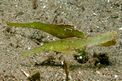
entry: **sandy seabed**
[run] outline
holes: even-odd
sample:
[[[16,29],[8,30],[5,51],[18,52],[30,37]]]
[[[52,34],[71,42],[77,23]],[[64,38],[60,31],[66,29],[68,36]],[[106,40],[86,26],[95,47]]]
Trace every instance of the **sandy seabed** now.
[[[24,50],[30,49],[35,47],[38,46],[38,43],[43,43],[43,41],[50,41],[56,38],[48,34],[38,30],[33,29],[19,28],[10,28],[6,25],[4,21],[17,22],[32,22],[36,21],[45,23],[58,24],[67,24],[75,26],[76,28],[77,29],[89,35],[94,35],[98,33],[101,33],[109,31],[116,31],[118,32],[118,36],[117,43],[115,46],[105,47],[107,48],[100,47],[102,48],[96,47],[88,49],[89,54],[93,54],[93,51],[98,52],[107,52],[111,63],[111,65],[104,67],[97,69],[99,68],[85,67],[86,66],[79,67],[79,64],[76,64],[73,59],[72,56],[69,55],[67,59],[69,62],[71,61],[73,68],[69,69],[69,81],[122,81],[122,30],[118,29],[122,27],[122,0],[37,0],[37,3],[33,3],[34,0],[0,0],[0,81],[27,81],[27,76],[22,72],[25,72],[31,75],[32,75],[37,72],[41,73],[40,74],[40,81],[65,81],[65,73],[62,67],[56,66],[38,66],[36,67],[34,66],[35,62],[39,63],[43,61],[52,55],[48,54],[46,55],[44,54],[37,56],[36,55],[28,58],[21,58],[21,52]],[[54,57],[58,60],[59,55],[58,55]]]

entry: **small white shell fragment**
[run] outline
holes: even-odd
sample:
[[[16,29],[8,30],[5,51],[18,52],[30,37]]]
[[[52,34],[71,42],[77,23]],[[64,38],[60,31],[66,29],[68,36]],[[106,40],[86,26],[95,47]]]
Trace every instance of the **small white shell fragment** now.
[[[114,75],[115,80],[117,77],[118,79],[118,75]]]
[[[122,30],[122,26],[121,28],[118,29],[121,30]]]
[[[25,71],[22,69],[21,70],[26,77],[30,77],[30,74]]]
[[[44,5],[43,8],[46,8],[46,5]]]
[[[110,1],[111,0],[107,0],[108,4]]]
[[[98,14],[94,13],[92,14],[96,16]]]
[[[30,47],[26,48],[29,50],[32,48]]]

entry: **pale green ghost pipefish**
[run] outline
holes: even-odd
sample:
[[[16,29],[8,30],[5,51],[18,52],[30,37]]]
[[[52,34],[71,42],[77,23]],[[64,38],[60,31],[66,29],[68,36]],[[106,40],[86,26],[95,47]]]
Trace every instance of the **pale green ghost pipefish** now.
[[[33,49],[23,52],[22,55],[23,56],[25,57],[36,54],[39,54],[46,51],[54,51],[61,52],[65,54],[72,54],[76,52],[76,49],[83,49],[87,47],[90,47],[98,45],[103,46],[110,46],[115,44],[116,42],[117,32],[111,31],[113,32],[109,32],[101,34],[95,36],[82,39],[83,38],[71,38],[63,39],[55,41],[49,42],[50,43],[45,43],[45,44],[41,46],[41,45]]]
[[[69,25],[61,25],[47,24],[39,22],[35,22],[25,23],[20,23],[10,22],[6,22],[9,27],[11,26],[16,27],[31,28],[38,29],[42,31],[46,32],[52,35],[62,39],[65,38],[73,37],[84,38],[84,33],[75,29],[74,28],[73,26]]]

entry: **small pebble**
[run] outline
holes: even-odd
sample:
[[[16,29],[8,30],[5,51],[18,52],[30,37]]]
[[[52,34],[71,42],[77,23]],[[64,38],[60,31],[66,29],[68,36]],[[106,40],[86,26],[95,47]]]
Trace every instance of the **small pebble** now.
[[[100,75],[101,73],[98,71],[95,72]]]

